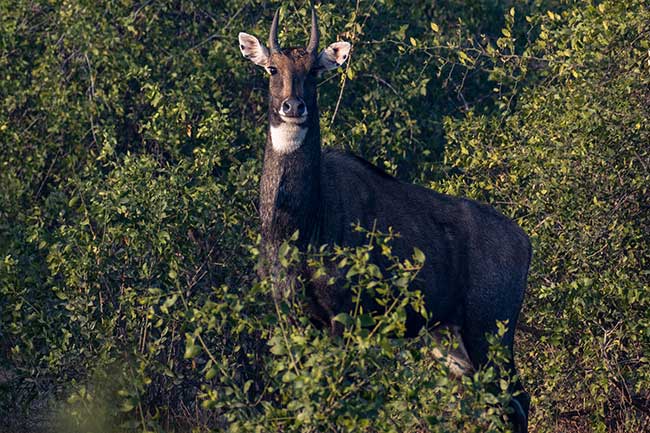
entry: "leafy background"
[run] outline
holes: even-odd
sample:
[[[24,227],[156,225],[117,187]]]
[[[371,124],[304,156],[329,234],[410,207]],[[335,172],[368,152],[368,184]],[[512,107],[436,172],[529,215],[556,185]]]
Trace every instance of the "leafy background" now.
[[[266,76],[238,53],[236,35],[243,30],[265,39],[277,1],[0,1],[0,425],[4,430],[117,431],[507,431],[501,408],[508,401],[507,380],[491,369],[459,381],[449,381],[444,367],[432,361],[430,335],[411,340],[399,339],[404,307],[419,300],[405,289],[419,258],[396,258],[392,275],[380,276],[367,260],[367,248],[390,247],[390,235],[370,234],[368,246],[335,252],[336,258],[356,268],[349,285],[355,293],[372,287],[395,307],[382,316],[356,310],[341,319],[348,331],[338,342],[306,323],[298,302],[275,305],[268,297],[273,282],[256,280],[254,269],[258,227],[256,204],[265,131]],[[645,0],[417,1],[361,0],[318,3],[322,41],[349,40],[354,48],[347,66],[325,77],[319,88],[323,145],[353,151],[404,180],[488,202],[518,222],[533,239],[534,256],[528,290],[517,334],[516,356],[523,382],[532,395],[531,431],[637,432],[650,425],[649,201],[650,169],[650,4]],[[283,2],[282,43],[303,44],[308,32],[308,1]],[[297,251],[286,245],[287,266],[296,260]],[[492,357],[497,365],[503,356],[496,343]]]

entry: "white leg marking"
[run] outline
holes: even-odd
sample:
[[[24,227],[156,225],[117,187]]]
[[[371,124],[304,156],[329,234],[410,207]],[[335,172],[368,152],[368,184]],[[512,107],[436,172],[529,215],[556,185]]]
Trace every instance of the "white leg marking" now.
[[[459,378],[463,375],[473,373],[474,369],[460,334],[460,328],[456,326],[449,327],[445,326],[440,326],[431,331],[439,347],[434,347],[433,352],[434,358],[448,367],[450,372],[454,377]],[[451,336],[450,340],[447,336]]]
[[[307,130],[308,129],[297,124],[289,123],[283,123],[276,127],[270,126],[272,145],[274,150],[281,154],[288,154],[299,148],[302,144],[306,135]]]

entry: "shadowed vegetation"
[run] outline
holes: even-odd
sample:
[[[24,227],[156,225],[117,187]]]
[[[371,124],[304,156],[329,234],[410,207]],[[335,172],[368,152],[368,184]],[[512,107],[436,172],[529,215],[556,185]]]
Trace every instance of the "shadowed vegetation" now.
[[[388,307],[383,315],[357,309],[339,317],[347,332],[335,339],[314,328],[301,312],[303,295],[276,305],[269,296],[271,281],[258,281],[255,271],[258,243],[257,197],[266,129],[267,77],[240,55],[236,34],[243,30],[264,37],[278,2],[243,1],[107,2],[0,0],[0,430],[85,431],[339,431],[390,432],[509,431],[503,411],[512,396],[507,393],[509,379],[488,368],[458,382],[449,379],[444,365],[434,362],[432,337],[425,332],[414,339],[403,339],[405,307],[422,308],[421,296],[406,290],[425,257],[392,257],[391,234],[370,232],[366,247],[343,250],[331,246],[310,256],[313,266],[330,259],[346,268],[353,293],[369,291]],[[638,432],[650,423],[650,244],[650,124],[650,3],[646,0],[617,1],[539,0],[523,2],[489,0],[417,2],[365,1],[318,3],[322,41],[350,40],[354,48],[345,67],[324,77],[319,88],[323,145],[354,152],[403,180],[490,203],[523,227],[533,242],[534,258],[516,343],[520,376],[532,398],[531,431]],[[280,38],[288,45],[303,45],[309,32],[308,1],[284,2]],[[372,247],[394,262],[390,275],[379,275],[367,258]],[[496,335],[491,353],[496,366],[506,359]],[[286,267],[299,258],[290,242],[283,249]]]

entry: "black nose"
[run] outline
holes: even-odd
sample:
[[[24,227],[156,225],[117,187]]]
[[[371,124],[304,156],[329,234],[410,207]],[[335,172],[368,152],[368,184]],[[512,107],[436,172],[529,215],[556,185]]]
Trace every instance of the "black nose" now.
[[[281,114],[291,117],[303,117],[306,113],[306,107],[302,99],[298,98],[288,98],[283,101],[281,110]]]

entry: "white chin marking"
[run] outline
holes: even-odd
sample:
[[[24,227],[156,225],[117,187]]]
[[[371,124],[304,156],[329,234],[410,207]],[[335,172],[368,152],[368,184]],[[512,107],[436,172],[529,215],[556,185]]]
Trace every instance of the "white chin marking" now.
[[[282,123],[279,125],[270,127],[273,150],[281,154],[288,154],[298,149],[302,144],[306,135],[307,128],[295,123]]]

